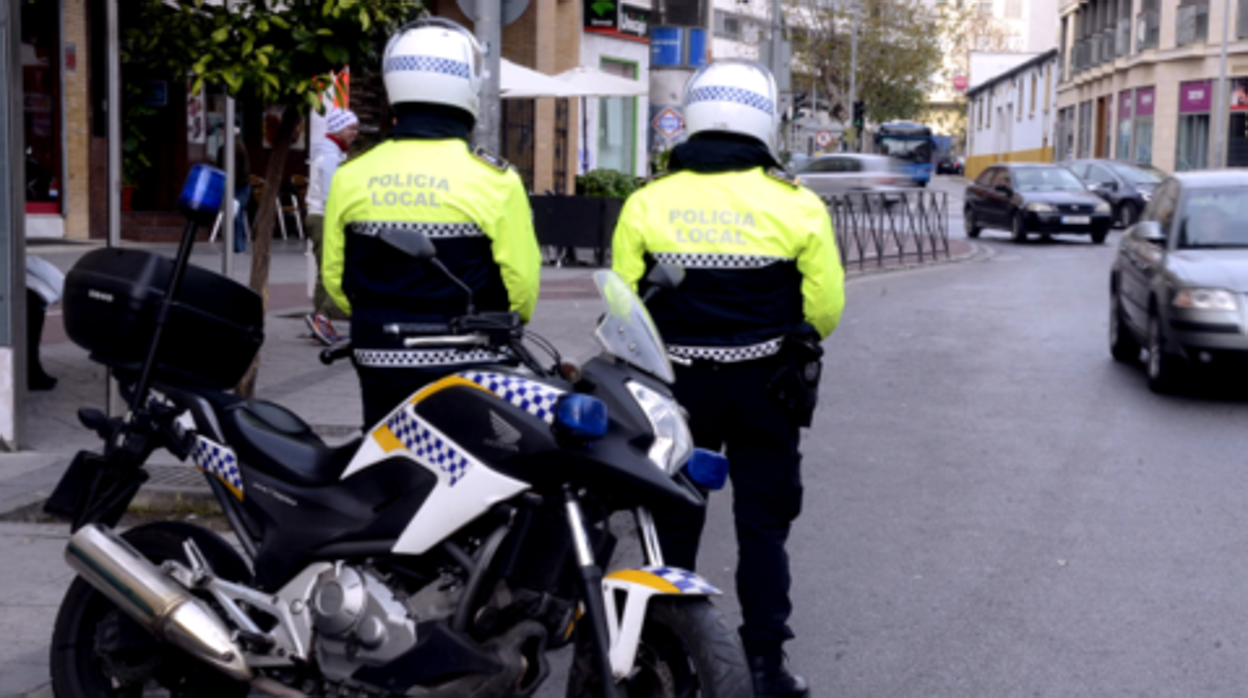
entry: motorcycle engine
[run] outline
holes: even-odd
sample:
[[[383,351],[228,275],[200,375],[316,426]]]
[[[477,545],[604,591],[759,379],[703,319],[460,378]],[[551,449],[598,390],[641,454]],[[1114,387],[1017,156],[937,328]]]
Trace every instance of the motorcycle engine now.
[[[443,590],[450,585],[430,584],[437,596],[433,598],[423,590],[410,598],[400,589],[393,589],[373,570],[340,564],[320,575],[308,600],[314,627],[318,634],[316,653],[322,675],[330,681],[345,681],[362,666],[379,666],[389,663],[416,644],[416,620],[429,620],[449,615],[454,607],[453,590]]]

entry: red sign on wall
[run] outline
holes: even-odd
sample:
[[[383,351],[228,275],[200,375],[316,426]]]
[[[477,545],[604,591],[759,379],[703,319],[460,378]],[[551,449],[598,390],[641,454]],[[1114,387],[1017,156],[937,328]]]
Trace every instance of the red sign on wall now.
[[[964,91],[968,86],[968,80],[966,76],[962,75],[958,75],[953,78],[953,86],[956,91]]]

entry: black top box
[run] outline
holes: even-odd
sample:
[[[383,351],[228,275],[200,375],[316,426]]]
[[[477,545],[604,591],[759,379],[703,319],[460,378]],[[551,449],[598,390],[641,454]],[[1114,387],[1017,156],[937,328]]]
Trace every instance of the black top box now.
[[[87,254],[67,273],[63,302],[63,320],[69,338],[91,353],[93,360],[122,371],[138,372],[147,354],[161,302],[169,286],[175,262],[159,254],[130,249],[100,249]],[[264,312],[261,297],[244,286],[211,271],[188,265],[161,339],[153,378],[169,384],[189,384],[227,390],[235,386],[247,371],[263,341]]]

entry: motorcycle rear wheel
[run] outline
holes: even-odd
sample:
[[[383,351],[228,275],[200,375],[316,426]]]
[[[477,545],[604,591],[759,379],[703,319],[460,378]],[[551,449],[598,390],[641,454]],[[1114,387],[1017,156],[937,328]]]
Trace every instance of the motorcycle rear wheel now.
[[[752,680],[738,636],[728,625],[711,602],[704,598],[655,598],[650,601],[635,666],[635,675],[618,687],[620,695],[632,698],[753,698]],[[578,633],[574,658],[569,674],[566,698],[597,698],[602,692],[596,656],[588,633]]]
[[[248,684],[235,682],[177,649],[161,643],[81,578],[77,578],[71,585],[60,607],[53,634],[50,660],[54,694],[58,698],[96,698],[100,696],[136,696],[167,695],[180,698],[244,698],[250,691]],[[246,581],[250,575],[242,558],[219,536],[202,528],[176,522],[159,522],[130,529],[122,537],[155,564],[171,559],[186,562],[182,544],[188,538],[193,539],[218,575],[232,581]]]

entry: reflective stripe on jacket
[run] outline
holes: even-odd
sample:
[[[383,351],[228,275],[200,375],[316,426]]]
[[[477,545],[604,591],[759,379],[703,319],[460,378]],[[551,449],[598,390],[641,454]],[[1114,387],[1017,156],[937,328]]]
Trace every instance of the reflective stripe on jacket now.
[[[473,290],[476,310],[515,311],[527,322],[535,308],[539,287],[540,259],[528,199],[519,175],[512,169],[502,170],[471,153],[462,139],[387,141],[342,166],[334,177],[326,209],[322,271],[326,291],[340,308],[352,313],[353,344],[383,348],[394,343],[373,335],[383,322],[437,322],[465,314],[467,295],[428,261],[409,258],[378,239],[382,230],[424,231],[436,246],[439,260]]]
[[[685,280],[675,291],[659,291],[648,304],[656,324],[673,355],[722,361],[739,361],[768,355],[780,349],[778,339],[808,323],[824,338],[837,327],[844,304],[843,273],[830,219],[823,202],[810,190],[755,169],[711,174],[683,171],[660,178],[639,190],[626,201],[613,237],[613,268],[636,289],[654,263],[672,263],[686,268]]]

